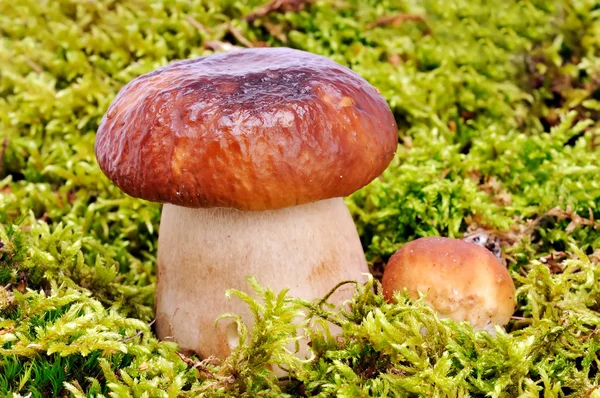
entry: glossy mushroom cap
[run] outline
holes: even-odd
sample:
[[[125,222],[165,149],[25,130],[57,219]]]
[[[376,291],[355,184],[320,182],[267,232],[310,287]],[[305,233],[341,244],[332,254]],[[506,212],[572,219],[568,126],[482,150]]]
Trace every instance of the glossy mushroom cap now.
[[[390,302],[395,291],[402,291],[405,287],[410,297],[414,299],[419,298],[419,292],[427,295],[425,301],[439,313],[456,321],[468,321],[476,328],[487,328],[491,325],[506,325],[515,311],[515,286],[507,270],[489,250],[476,244],[454,239],[439,237],[417,239],[406,244],[391,257],[384,272],[382,284],[384,297]]]
[[[98,130],[95,151],[101,169],[123,191],[131,196],[188,207],[230,207],[242,210],[264,210],[281,208],[351,194],[378,176],[389,164],[397,148],[397,129],[392,113],[382,96],[359,75],[325,57],[286,48],[256,48],[236,51],[177,62],[134,79],[121,90],[102,120]]]

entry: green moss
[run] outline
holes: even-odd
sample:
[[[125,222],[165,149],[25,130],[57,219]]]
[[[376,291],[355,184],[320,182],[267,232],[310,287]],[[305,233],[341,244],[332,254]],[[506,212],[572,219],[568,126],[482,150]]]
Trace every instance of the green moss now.
[[[0,1],[0,396],[209,396],[388,396],[599,397],[600,270],[600,131],[597,125],[600,96],[600,7],[595,1],[529,1],[436,0],[408,1],[317,0],[294,12],[268,14],[249,23],[245,18],[264,1],[63,1]],[[209,54],[218,42],[241,45],[239,35],[256,44],[285,45],[326,55],[360,73],[383,93],[399,124],[399,151],[385,175],[347,199],[375,274],[391,254],[405,242],[425,235],[459,236],[480,228],[501,242],[518,291],[517,318],[495,337],[435,316],[424,304],[398,296],[398,304],[389,304],[372,291],[376,280],[358,287],[348,313],[331,313],[325,305],[302,302],[251,283],[260,298],[259,303],[238,292],[254,311],[258,322],[245,336],[239,349],[223,362],[203,362],[178,355],[175,344],[157,341],[152,331],[155,252],[161,207],[124,196],[99,170],[92,152],[97,124],[121,86],[133,78],[172,60]],[[296,338],[294,320],[310,334],[315,358],[301,362],[284,348]],[[279,381],[265,366],[278,365],[290,369],[290,377]],[[332,339],[323,325],[326,319],[342,326],[342,335]]]

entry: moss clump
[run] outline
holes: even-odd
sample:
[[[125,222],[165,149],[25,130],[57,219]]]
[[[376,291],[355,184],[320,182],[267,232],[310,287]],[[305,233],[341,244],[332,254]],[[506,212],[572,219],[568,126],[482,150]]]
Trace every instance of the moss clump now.
[[[600,8],[594,1],[508,1],[493,5],[479,0],[427,0],[416,2],[361,0],[289,1],[277,9],[258,1],[93,1],[62,0],[51,2],[0,0],[0,396],[109,396],[468,396],[521,397],[600,396],[599,383],[600,215],[600,131],[597,125],[600,96],[599,50]],[[518,310],[514,321],[495,337],[437,317],[424,304],[399,297],[399,304],[388,304],[371,289],[377,281],[358,287],[349,313],[331,313],[325,304],[302,302],[251,283],[260,298],[258,303],[238,293],[255,311],[258,325],[248,332],[239,350],[223,361],[201,361],[181,355],[174,344],[157,341],[151,330],[156,242],[161,207],[125,196],[101,174],[93,155],[94,132],[109,103],[125,82],[172,60],[208,54],[230,45],[287,45],[323,54],[358,71],[383,92],[400,126],[398,156],[381,178],[348,199],[375,275],[392,252],[412,238],[433,235],[458,236],[481,229],[501,245],[518,289]],[[295,339],[292,321],[301,311],[307,315],[297,321],[310,332],[315,358],[300,362],[284,348]],[[275,363],[290,370],[290,377],[280,381],[264,366]],[[323,319],[342,325],[343,334],[335,339],[327,334]]]

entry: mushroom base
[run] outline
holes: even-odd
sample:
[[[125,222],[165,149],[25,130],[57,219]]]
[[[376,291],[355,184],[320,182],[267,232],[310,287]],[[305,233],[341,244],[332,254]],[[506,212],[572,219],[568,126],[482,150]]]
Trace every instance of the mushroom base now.
[[[245,278],[251,274],[263,285],[278,291],[288,288],[290,295],[310,300],[322,297],[342,280],[363,280],[368,269],[361,244],[353,220],[342,198],[336,198],[308,204],[264,212],[244,212],[225,208],[195,209],[165,204],[163,208],[158,245],[156,304],[156,329],[159,339],[175,340],[183,350],[193,351],[201,357],[214,356],[224,358],[237,343],[237,334],[232,324],[224,320],[215,327],[215,320],[221,314],[229,312],[239,314],[247,325],[252,325],[253,318],[245,303],[234,297],[227,299],[224,294],[227,289],[233,288],[252,293]],[[351,297],[355,286],[347,285],[337,290],[329,301],[338,304]]]

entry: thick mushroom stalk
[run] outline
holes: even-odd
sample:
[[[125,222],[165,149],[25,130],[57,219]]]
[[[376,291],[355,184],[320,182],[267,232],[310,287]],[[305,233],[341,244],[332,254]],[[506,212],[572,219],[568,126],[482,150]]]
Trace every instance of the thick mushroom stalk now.
[[[308,300],[321,297],[342,280],[359,280],[367,269],[355,227],[341,198],[351,194],[379,176],[391,161],[397,148],[397,129],[392,112],[379,92],[355,72],[322,56],[285,48],[256,48],[176,62],[134,79],[121,90],[100,123],[95,148],[100,169],[124,192],[132,196],[165,204],[158,244],[157,327],[160,338],[169,338],[202,355],[225,355],[230,347],[226,331],[213,329],[215,318],[225,312],[244,313],[246,307],[223,296],[227,288],[247,290],[246,275],[253,275],[263,284],[277,290],[289,288],[291,293]],[[333,300],[337,305],[345,295],[341,292]],[[251,322],[246,311],[245,320]]]
[[[363,251],[352,219],[342,199],[336,198],[288,208],[259,212],[246,212],[227,208],[194,209],[166,204],[163,209],[158,250],[158,277],[156,297],[156,329],[160,339],[175,339],[183,349],[193,351],[204,357],[210,355],[225,357],[237,343],[238,339],[235,329],[222,320],[215,329],[215,320],[219,315],[229,312],[239,314],[249,326],[253,320],[245,302],[234,298],[227,300],[224,295],[227,287],[247,291],[246,275],[255,276],[260,283],[278,291],[289,287],[290,295],[310,300],[322,297],[340,281],[362,279],[362,274],[368,271]],[[339,288],[330,301],[338,303],[351,297],[353,286]]]

